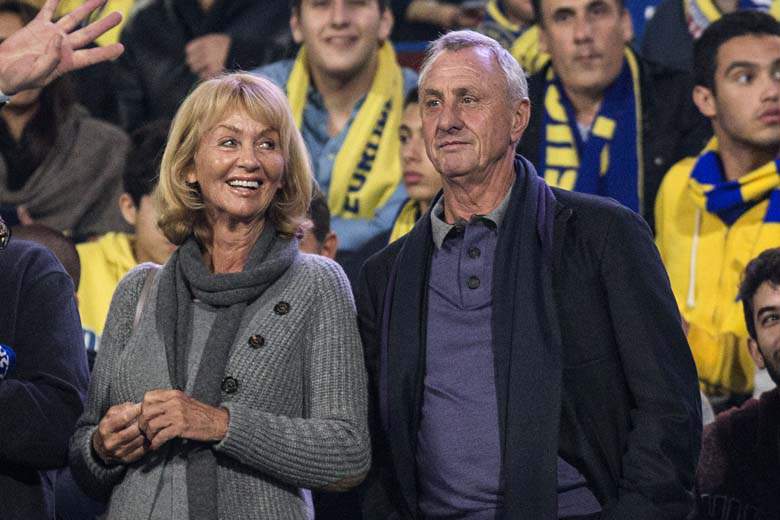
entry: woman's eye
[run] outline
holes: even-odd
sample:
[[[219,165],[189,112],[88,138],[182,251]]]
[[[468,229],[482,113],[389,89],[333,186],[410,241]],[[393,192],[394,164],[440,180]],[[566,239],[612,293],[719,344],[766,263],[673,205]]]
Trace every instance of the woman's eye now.
[[[237,141],[235,139],[231,138],[227,138],[220,141],[219,142],[220,146],[222,146],[233,147],[237,145]]]
[[[259,143],[259,147],[263,149],[266,149],[271,150],[276,149],[276,145],[275,141],[271,140],[264,140]]]

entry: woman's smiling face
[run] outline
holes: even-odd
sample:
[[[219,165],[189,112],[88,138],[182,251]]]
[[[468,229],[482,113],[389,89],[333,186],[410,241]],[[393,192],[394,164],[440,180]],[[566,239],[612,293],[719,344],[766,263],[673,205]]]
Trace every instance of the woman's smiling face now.
[[[228,113],[202,136],[195,154],[194,167],[187,175],[187,182],[198,182],[208,218],[212,224],[217,220],[225,218],[229,221],[246,223],[262,220],[276,193],[282,187],[285,168],[284,152],[281,147],[279,131],[262,121],[254,119],[243,111],[235,110]]]

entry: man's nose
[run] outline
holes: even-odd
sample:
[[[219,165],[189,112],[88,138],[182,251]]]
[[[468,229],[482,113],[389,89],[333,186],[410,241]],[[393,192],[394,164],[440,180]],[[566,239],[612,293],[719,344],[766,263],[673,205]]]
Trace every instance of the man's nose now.
[[[345,0],[335,0],[331,2],[330,17],[330,21],[331,25],[341,27],[349,24],[349,11]]]
[[[588,42],[592,40],[593,28],[592,23],[587,16],[576,16],[574,23],[574,38],[576,42]]]
[[[440,112],[437,124],[437,130],[450,133],[459,130],[463,125],[459,107],[457,103],[444,103]]]
[[[774,101],[780,99],[780,75],[775,71],[770,71],[768,75],[765,87],[762,89],[762,93],[761,100]]]

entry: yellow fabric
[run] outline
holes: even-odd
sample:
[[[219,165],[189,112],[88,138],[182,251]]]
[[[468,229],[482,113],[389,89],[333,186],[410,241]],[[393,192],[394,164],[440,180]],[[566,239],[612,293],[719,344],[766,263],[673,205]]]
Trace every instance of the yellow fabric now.
[[[99,37],[95,40],[98,45],[103,46],[118,42],[122,28],[127,21],[129,17],[134,4],[134,0],[108,0],[102,8],[95,11],[90,18],[90,20],[95,20],[112,12],[117,11],[122,14],[122,21],[116,26]],[[55,16],[58,18],[72,11],[84,3],[84,0],[61,0],[56,11]],[[32,2],[40,8],[43,4],[43,0]]]
[[[693,10],[696,10],[702,14],[710,24],[716,21],[723,15],[714,0],[683,0],[684,9],[688,17]],[[769,8],[769,14],[779,21],[780,19],[780,1],[776,0],[771,0]]]
[[[420,215],[420,208],[418,202],[409,198],[402,207],[394,223],[388,243],[391,243],[408,233],[414,226]]]
[[[98,337],[102,334],[111,299],[118,283],[127,272],[138,264],[133,254],[132,235],[111,232],[102,236],[96,241],[78,244],[77,249],[81,264],[81,274],[78,292],[78,303],[83,329],[93,332]]]
[[[514,42],[510,51],[515,58],[522,66],[526,73],[530,75],[540,71],[550,60],[550,55],[540,50],[539,39],[539,30],[538,26],[534,25],[522,33],[522,35]]]
[[[378,67],[370,89],[349,129],[345,140],[335,159],[328,194],[328,205],[333,216],[356,219],[370,219],[374,217],[375,208],[381,207],[390,199],[401,179],[400,144],[398,133],[403,110],[403,76],[391,44],[384,43],[378,53]],[[310,81],[304,45],[299,52],[286,86],[288,96],[296,124],[301,127]]]
[[[780,246],[780,225],[763,222],[769,201],[763,200],[747,211],[729,228],[718,216],[701,209],[700,195],[690,186],[689,178],[697,158],[686,158],[672,167],[663,180],[656,202],[656,243],[669,275],[673,291],[682,315],[689,325],[688,338],[696,364],[702,389],[707,395],[721,395],[728,392],[749,393],[753,390],[754,367],[747,348],[748,333],[744,321],[742,305],[736,298],[741,275],[747,263],[765,249]],[[694,238],[697,222],[697,212],[701,215],[693,270],[690,264],[694,253]],[[689,301],[692,269],[694,273],[694,291]],[[717,149],[716,141],[712,141],[704,151]]]

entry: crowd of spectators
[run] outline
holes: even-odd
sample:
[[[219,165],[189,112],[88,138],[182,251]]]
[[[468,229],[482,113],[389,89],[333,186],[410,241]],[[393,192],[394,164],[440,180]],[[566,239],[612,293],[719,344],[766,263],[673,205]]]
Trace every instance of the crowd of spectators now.
[[[126,273],[145,261],[163,265],[175,249],[157,226],[159,211],[153,196],[172,117],[188,94],[203,81],[237,69],[266,77],[284,91],[307,148],[317,188],[299,236],[302,251],[335,259],[354,285],[365,259],[410,231],[430,209],[442,184],[425,150],[420,115],[428,93],[417,91],[418,69],[427,41],[452,29],[472,29],[498,41],[524,67],[528,80],[531,119],[518,148],[550,186],[611,197],[642,216],[653,233],[669,278],[696,366],[703,398],[720,416],[706,429],[697,480],[700,519],[727,518],[730,504],[754,518],[778,518],[780,501],[769,489],[780,481],[777,389],[755,398],[778,383],[777,340],[764,330],[766,309],[780,317],[777,289],[780,279],[778,253],[761,253],[780,244],[780,1],[740,0],[282,0],[108,0],[90,19],[95,20],[116,9],[124,14],[123,22],[90,45],[108,49],[120,42],[125,48],[120,58],[63,75],[46,84],[14,93],[0,111],[0,216],[22,238],[48,246],[68,269],[73,285],[41,248],[20,251],[46,276],[78,297],[71,303],[41,293],[52,319],[79,311],[86,355],[69,347],[63,360],[65,399],[83,399],[88,366],[92,370],[114,290]],[[33,20],[42,1],[0,0],[0,42]],[[356,495],[314,494],[318,518],[360,518]],[[44,443],[31,474],[65,464],[64,451]],[[0,294],[19,299],[23,286],[37,281],[21,273],[17,292],[1,288]],[[0,483],[4,464],[22,465],[5,446],[0,451]],[[75,11],[82,2],[63,0],[56,16]],[[60,519],[84,506],[87,498],[62,508]],[[770,385],[755,383],[760,373],[769,373]],[[48,428],[70,428],[40,416]],[[49,498],[31,497],[46,502],[45,514],[54,514]],[[69,343],[77,334],[65,326]]]

